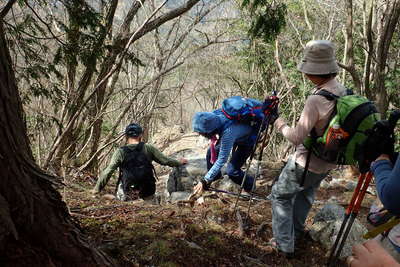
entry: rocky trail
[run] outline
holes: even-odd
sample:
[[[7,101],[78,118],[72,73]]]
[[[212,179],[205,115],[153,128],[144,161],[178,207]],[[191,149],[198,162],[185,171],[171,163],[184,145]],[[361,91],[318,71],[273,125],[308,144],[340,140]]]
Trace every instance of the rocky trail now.
[[[322,185],[316,196],[316,202],[307,221],[307,225],[313,239],[299,241],[295,259],[287,260],[268,248],[267,243],[272,236],[271,221],[271,203],[267,200],[252,200],[249,219],[246,220],[249,201],[240,198],[237,212],[233,211],[237,197],[222,193],[206,192],[201,200],[194,203],[186,201],[194,180],[205,172],[204,152],[206,144],[201,142],[196,135],[182,135],[177,128],[175,138],[173,130],[155,140],[166,140],[165,145],[155,142],[166,154],[178,157],[185,156],[189,161],[189,165],[182,169],[158,168],[159,177],[156,201],[147,202],[140,200],[124,203],[116,200],[111,197],[115,189],[115,180],[111,179],[103,194],[95,199],[89,192],[96,182],[96,178],[88,174],[80,173],[66,179],[66,187],[62,193],[72,215],[80,225],[93,245],[101,248],[114,258],[122,266],[321,266],[327,261],[327,254],[333,230],[340,226],[342,211],[333,205],[324,208],[324,213],[319,211],[329,202],[345,206],[351,196],[355,180],[338,179],[344,175],[341,169],[333,172]],[[279,173],[283,163],[262,162],[261,174],[257,182],[256,195],[264,197],[268,195],[273,181]],[[355,237],[350,237],[349,242],[360,242],[360,232],[365,231],[366,222],[365,215],[375,196],[368,194],[364,202],[362,210],[359,216],[361,223],[355,224]],[[217,188],[237,193],[238,187],[225,178],[212,185]],[[345,250],[349,253],[350,245]]]

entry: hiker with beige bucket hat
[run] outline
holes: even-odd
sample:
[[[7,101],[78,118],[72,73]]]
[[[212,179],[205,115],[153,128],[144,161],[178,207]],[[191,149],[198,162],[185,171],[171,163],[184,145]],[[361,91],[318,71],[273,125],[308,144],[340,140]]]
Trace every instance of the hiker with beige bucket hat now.
[[[325,97],[318,94],[321,90],[326,91],[339,97],[346,94],[346,88],[336,80],[336,76],[339,71],[339,67],[336,61],[334,45],[330,41],[324,40],[314,40],[307,43],[302,59],[297,67],[315,87],[312,94],[307,98],[299,120],[297,122],[295,127],[288,126],[284,119],[279,118],[274,122],[275,129],[296,147],[296,151],[290,156],[276,183],[273,185],[270,197],[272,201],[272,221],[273,237],[268,244],[287,258],[294,258],[295,243],[309,236],[303,227],[314,200],[314,191],[319,188],[320,183],[336,165],[327,162],[310,153],[310,157],[306,166],[308,151],[303,144],[306,138],[313,134],[320,136],[323,132],[335,108],[335,101],[330,101]]]

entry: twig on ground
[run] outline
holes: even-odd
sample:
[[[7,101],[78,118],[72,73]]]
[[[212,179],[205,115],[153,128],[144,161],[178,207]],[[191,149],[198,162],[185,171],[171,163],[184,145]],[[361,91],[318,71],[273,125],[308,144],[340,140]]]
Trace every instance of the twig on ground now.
[[[238,227],[239,235],[242,236],[244,235],[244,230],[245,228],[242,217],[239,210],[237,210],[236,213],[236,217],[238,221]]]
[[[87,218],[102,219],[110,217],[114,215],[115,214],[109,214],[101,216],[88,215],[77,213],[72,212],[70,213],[73,217],[74,216],[80,217]]]

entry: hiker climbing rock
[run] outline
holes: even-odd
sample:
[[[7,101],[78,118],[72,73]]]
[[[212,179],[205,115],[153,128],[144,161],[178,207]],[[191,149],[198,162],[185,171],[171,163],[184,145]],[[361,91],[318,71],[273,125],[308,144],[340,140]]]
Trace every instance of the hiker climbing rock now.
[[[118,168],[120,169],[120,175],[117,184],[116,197],[120,200],[125,201],[134,199],[136,194],[143,199],[151,199],[155,193],[156,187],[154,173],[154,168],[151,161],[155,161],[160,164],[175,167],[186,164],[187,160],[182,157],[179,161],[165,156],[156,148],[149,144],[142,142],[142,138],[143,130],[141,126],[135,123],[127,125],[125,132],[126,145],[117,149],[113,155],[109,165],[101,174],[92,193],[97,194],[104,188],[114,171]]]
[[[211,112],[200,112],[196,113],[193,119],[193,130],[206,138],[210,139],[210,146],[207,152],[206,158],[208,171],[204,178],[194,187],[194,194],[201,194],[213,181],[221,178],[221,169],[228,160],[229,155],[231,154],[231,158],[228,164],[227,173],[230,179],[238,185],[243,185],[244,191],[249,192],[253,189],[254,177],[244,173],[241,168],[251,154],[256,141],[257,134],[264,116],[262,109],[262,103],[254,99],[247,99],[239,96],[235,96],[224,100],[222,108]]]
[[[302,186],[302,176],[305,171],[308,152],[303,143],[313,130],[320,137],[325,129],[335,108],[335,102],[321,95],[317,95],[319,91],[324,90],[339,97],[346,94],[346,88],[335,79],[339,69],[335,58],[334,45],[329,41],[321,40],[307,42],[303,58],[297,67],[316,87],[313,94],[308,97],[300,117],[295,127],[289,127],[282,118],[278,118],[274,124],[276,130],[283,134],[283,136],[296,146],[296,152],[290,156],[278,179],[272,188],[271,196],[272,204],[272,225],[274,238],[270,240],[270,246],[289,258],[294,257],[295,242],[307,236],[304,225],[306,219],[314,200],[314,191],[318,188],[320,183],[336,165],[321,159],[310,153],[308,169]]]

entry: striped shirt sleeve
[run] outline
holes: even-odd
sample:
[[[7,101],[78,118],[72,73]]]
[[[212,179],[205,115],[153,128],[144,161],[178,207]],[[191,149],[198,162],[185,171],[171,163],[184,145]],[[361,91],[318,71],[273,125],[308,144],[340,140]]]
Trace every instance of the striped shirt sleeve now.
[[[212,167],[207,173],[204,178],[208,182],[212,182],[226,162],[227,162],[232,149],[235,142],[240,139],[245,138],[251,133],[251,127],[247,125],[239,124],[234,124],[223,131],[220,143],[220,148],[217,160]]]

